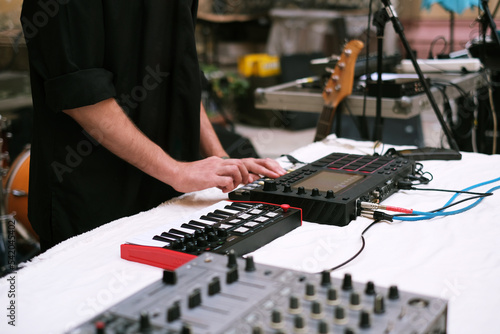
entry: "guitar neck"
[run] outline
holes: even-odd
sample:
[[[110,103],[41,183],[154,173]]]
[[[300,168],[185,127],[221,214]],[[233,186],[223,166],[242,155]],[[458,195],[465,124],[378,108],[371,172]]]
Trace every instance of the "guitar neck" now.
[[[334,117],[336,108],[330,105],[324,105],[316,128],[316,132],[315,136],[314,141],[319,141],[327,137],[331,132]]]

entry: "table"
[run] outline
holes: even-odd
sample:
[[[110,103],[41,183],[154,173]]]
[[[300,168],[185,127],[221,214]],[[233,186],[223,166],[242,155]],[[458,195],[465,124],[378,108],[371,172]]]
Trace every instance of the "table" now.
[[[500,307],[500,251],[498,247],[500,204],[498,192],[484,200],[474,209],[458,215],[425,221],[392,224],[378,223],[365,233],[366,247],[359,257],[346,266],[332,273],[333,277],[342,278],[345,273],[352,273],[353,279],[363,282],[371,280],[380,286],[398,285],[400,289],[449,299],[448,334],[498,333],[497,311]],[[117,220],[60,244],[23,265],[17,273],[0,279],[0,304],[3,314],[0,326],[0,333],[61,333],[88,319],[160,278],[162,269],[120,259],[120,246],[127,238],[164,223],[167,219],[177,219],[228,197],[216,189],[186,194],[149,211]],[[310,272],[315,272],[338,265],[356,253],[361,247],[360,233],[373,221],[359,217],[345,228],[304,222],[302,226],[252,253],[256,262]],[[462,189],[474,184],[499,177],[500,157],[464,152],[462,161],[424,161],[424,170],[432,173],[434,179],[427,187],[451,189]],[[313,161],[332,152],[363,154],[381,153],[382,149],[373,149],[373,143],[341,139],[332,134],[323,141],[307,145],[291,153],[297,159],[307,162]],[[406,207],[427,211],[441,207],[452,195],[438,192],[400,191],[386,200],[384,204]],[[7,308],[14,299],[16,308],[15,328],[8,325]],[[9,296],[11,277],[15,277],[15,298]],[[498,183],[476,189],[483,192]],[[287,166],[285,159],[280,157],[279,162]]]

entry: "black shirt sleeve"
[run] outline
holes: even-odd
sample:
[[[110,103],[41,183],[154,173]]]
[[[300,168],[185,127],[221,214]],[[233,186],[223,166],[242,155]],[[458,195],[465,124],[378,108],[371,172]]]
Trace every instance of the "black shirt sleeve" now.
[[[105,45],[103,8],[101,0],[79,0],[46,2],[38,0],[25,0],[23,4],[22,22],[31,62],[31,70],[37,72],[44,81],[46,103],[53,111],[57,111],[79,107],[96,103],[116,95],[115,88],[113,84],[113,74],[105,68],[104,59]]]

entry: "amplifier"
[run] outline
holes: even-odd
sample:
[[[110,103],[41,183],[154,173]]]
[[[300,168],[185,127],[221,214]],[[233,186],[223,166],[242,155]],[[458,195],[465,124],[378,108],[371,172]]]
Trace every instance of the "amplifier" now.
[[[303,219],[310,222],[342,226],[346,225],[360,215],[359,203],[363,201],[374,202],[381,202],[398,190],[397,182],[415,173],[415,164],[412,160],[380,156],[358,155],[342,153],[333,153],[316,161],[299,168],[277,179],[262,179],[239,188],[229,194],[229,198],[234,200],[259,201],[278,204],[285,203],[302,209]]]
[[[371,281],[364,283],[357,282],[347,273],[343,279],[332,278],[327,270],[320,274],[310,274],[267,265],[255,264],[252,258],[237,258],[233,252],[228,256],[212,253],[205,253],[174,271],[164,271],[162,278],[68,332],[70,334],[114,333],[173,334],[281,334],[298,333],[303,334],[354,333],[377,334],[383,333],[400,334],[417,334],[446,333],[447,321],[447,301],[443,299],[399,290],[397,286],[379,287]]]

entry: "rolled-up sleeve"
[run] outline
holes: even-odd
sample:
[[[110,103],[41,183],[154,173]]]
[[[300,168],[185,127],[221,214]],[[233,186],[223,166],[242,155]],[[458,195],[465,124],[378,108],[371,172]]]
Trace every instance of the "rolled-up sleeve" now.
[[[79,107],[96,103],[116,95],[112,72],[106,67],[105,60],[106,45],[104,27],[105,23],[103,6],[101,0],[89,0],[53,1],[51,7],[38,0],[25,0],[23,4],[22,22],[30,57],[31,70],[36,72],[42,78],[46,105],[55,112]],[[41,19],[45,13],[46,21]]]
[[[115,89],[113,83],[113,74],[102,68],[96,68],[92,69],[86,69],[49,79],[45,81],[46,100],[48,106],[54,110],[61,110],[70,109],[87,105],[91,105],[116,95]]]

